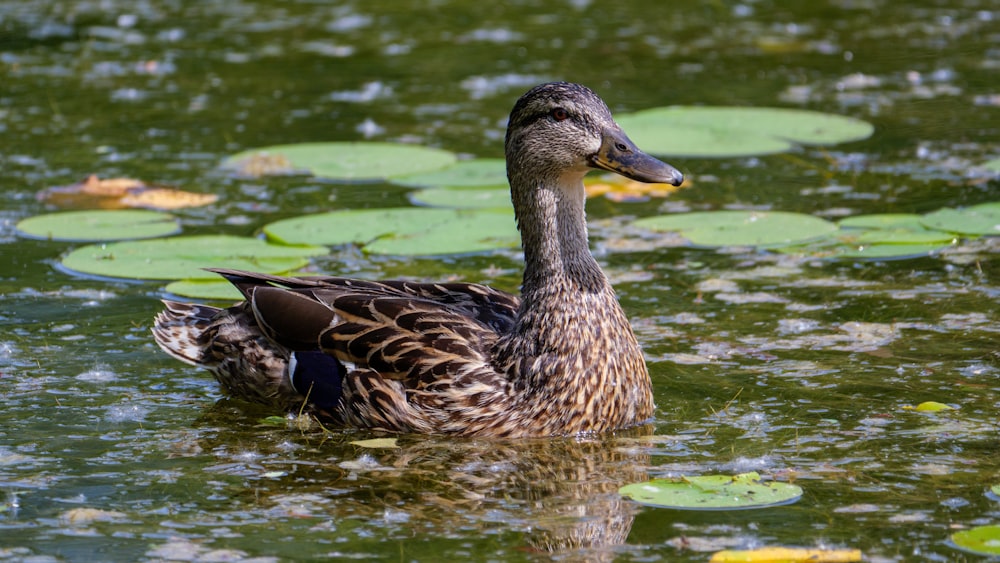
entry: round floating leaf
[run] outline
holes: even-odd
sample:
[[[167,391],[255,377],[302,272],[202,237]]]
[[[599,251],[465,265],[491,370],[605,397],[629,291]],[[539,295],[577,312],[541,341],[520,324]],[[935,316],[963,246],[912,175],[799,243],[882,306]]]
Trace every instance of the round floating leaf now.
[[[67,241],[92,241],[136,239],[166,236],[179,232],[180,228],[176,219],[171,215],[155,211],[139,210],[92,210],[54,213],[32,217],[17,223],[17,229],[21,235],[32,238]]]
[[[659,507],[700,510],[724,510],[758,508],[790,503],[796,501],[802,494],[802,489],[796,485],[774,482],[762,482],[756,471],[733,476],[713,475],[672,479],[658,479],[643,483],[630,484],[620,488],[619,493],[638,502]]]
[[[842,228],[873,229],[899,229],[926,230],[924,226],[921,222],[922,216],[915,214],[871,214],[847,217],[839,221],[838,225]]]
[[[732,246],[785,246],[825,236],[837,230],[836,224],[810,215],[786,212],[733,211],[712,211],[657,216],[642,219],[632,222],[636,226],[657,231],[676,231],[696,245],[709,247]]]
[[[286,246],[269,244],[261,239],[220,235],[208,236],[190,236],[85,246],[69,253],[62,260],[62,266],[70,270],[87,274],[122,278],[160,280],[193,279],[215,279],[218,275],[202,270],[209,267],[244,269],[270,273],[279,273],[300,268],[308,262],[307,257],[326,254],[327,248],[315,246]]]
[[[217,280],[201,279],[185,279],[170,283],[165,287],[165,291],[176,296],[204,299],[229,300],[241,300],[243,298],[239,291],[229,282],[221,279]]]
[[[871,244],[858,246],[845,244],[825,247],[812,253],[818,257],[869,260],[882,260],[916,258],[930,255],[947,248],[950,244],[932,243],[926,244]]]
[[[968,235],[1000,235],[1000,202],[991,202],[957,210],[948,208],[941,209],[923,216],[921,223],[928,228]]]
[[[504,159],[473,159],[461,161],[442,169],[431,172],[392,177],[392,182],[401,185],[415,187],[495,187],[507,185],[506,166]]]
[[[805,110],[772,108],[674,106],[646,110],[617,117],[617,121],[639,147],[654,154],[681,156],[725,157],[770,154],[789,150],[796,143],[811,145],[825,145],[860,140],[871,136],[874,127],[870,124],[854,118]]]
[[[519,246],[520,239],[512,212],[483,211],[472,213],[464,211],[446,224],[422,231],[379,238],[365,247],[366,251],[377,254],[400,255],[426,255],[463,254],[493,250],[503,248],[514,248]]]
[[[1000,525],[987,525],[957,532],[951,535],[951,540],[958,548],[978,554],[985,555],[1000,555]]]
[[[482,189],[450,188],[433,188],[413,192],[410,196],[411,201],[416,204],[440,207],[463,209],[497,209],[501,208],[510,209],[512,205],[509,188]]]
[[[428,208],[389,208],[340,211],[300,217],[279,221],[265,226],[264,231],[271,239],[287,244],[310,242],[328,245],[359,243],[369,252],[383,254],[418,255],[457,254],[518,246],[519,240],[512,211],[436,209]]]
[[[224,162],[223,166],[246,172],[248,164],[262,161],[287,163],[287,167],[276,167],[272,164],[261,169],[263,174],[306,172],[322,178],[345,181],[374,181],[396,176],[432,171],[451,165],[457,160],[453,153],[444,150],[397,143],[351,142],[334,142],[330,143],[309,143],[271,146],[242,152],[232,156]]]

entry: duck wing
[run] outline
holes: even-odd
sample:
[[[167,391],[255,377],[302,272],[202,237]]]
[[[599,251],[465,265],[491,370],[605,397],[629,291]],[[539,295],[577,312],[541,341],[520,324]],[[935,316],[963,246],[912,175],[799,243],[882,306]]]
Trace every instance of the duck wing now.
[[[439,284],[398,281],[370,281],[340,278],[291,278],[228,270],[213,270],[224,276],[243,293],[261,330],[273,341],[294,351],[321,350],[352,366],[373,368],[387,378],[406,381],[408,387],[416,388],[435,382],[431,371],[440,372],[444,360],[489,362],[496,337],[512,330],[518,303],[517,297],[481,285],[460,283]]]

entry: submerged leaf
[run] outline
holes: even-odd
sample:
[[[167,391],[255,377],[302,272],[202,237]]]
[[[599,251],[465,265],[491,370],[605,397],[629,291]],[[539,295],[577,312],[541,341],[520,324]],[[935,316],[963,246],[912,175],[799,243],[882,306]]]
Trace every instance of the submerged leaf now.
[[[200,279],[217,279],[217,275],[203,269],[212,267],[243,269],[272,273],[282,273],[302,267],[308,262],[307,257],[327,254],[327,248],[316,246],[289,246],[269,244],[261,239],[220,235],[189,236],[85,246],[69,253],[62,260],[62,266],[66,269],[87,274],[122,278],[155,280]]]
[[[271,146],[242,152],[228,158],[222,165],[244,174],[285,174],[305,171],[319,177],[343,181],[374,181],[392,177],[436,170],[456,162],[455,154],[443,150],[398,143],[354,142],[332,142],[328,143],[307,143]],[[261,161],[282,163],[282,167],[256,166]]]
[[[843,116],[805,110],[774,108],[679,106],[650,109],[619,116],[615,119],[639,147],[654,154],[678,156],[726,157],[771,154],[789,150],[797,143],[811,145],[835,144],[868,138],[873,133],[874,127],[865,121]]]
[[[137,239],[159,237],[174,234],[181,230],[176,218],[171,215],[149,210],[92,210],[63,212],[41,215],[22,220],[17,225],[17,229],[22,236],[48,240],[71,241],[95,241]]]
[[[377,438],[373,439],[360,440],[349,442],[352,444],[363,448],[376,449],[394,449],[399,447],[396,438]]]
[[[620,488],[619,493],[640,503],[661,507],[700,510],[719,510],[757,508],[795,502],[802,494],[802,489],[795,485],[775,482],[763,483],[756,471],[733,476],[719,475],[684,477],[677,479],[658,479],[643,483],[630,484]]]

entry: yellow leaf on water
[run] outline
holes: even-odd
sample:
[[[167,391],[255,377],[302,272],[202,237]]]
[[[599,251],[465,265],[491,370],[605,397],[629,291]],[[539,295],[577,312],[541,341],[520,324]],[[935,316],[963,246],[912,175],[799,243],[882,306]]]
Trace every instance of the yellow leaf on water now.
[[[617,176],[600,176],[595,178],[585,180],[585,189],[588,198],[603,196],[614,201],[640,201],[655,197],[661,198],[666,197],[679,190],[691,186],[690,180],[686,179],[681,186],[673,186],[669,184],[644,183]]]
[[[927,401],[919,404],[915,407],[907,406],[903,408],[910,410],[914,410],[920,412],[936,412],[946,410],[954,410],[954,408],[946,404],[933,401]]]
[[[710,560],[711,563],[844,563],[861,561],[862,555],[860,550],[854,549],[815,549],[772,547],[765,547],[752,550],[726,550],[715,553]]]

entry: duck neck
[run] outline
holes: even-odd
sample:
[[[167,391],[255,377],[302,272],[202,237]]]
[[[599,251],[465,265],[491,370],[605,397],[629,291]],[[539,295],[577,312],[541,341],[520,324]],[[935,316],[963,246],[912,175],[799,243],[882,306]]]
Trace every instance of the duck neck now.
[[[549,293],[552,286],[569,286],[563,289],[587,293],[601,292],[609,287],[607,280],[589,249],[584,203],[585,195],[581,171],[536,181],[532,185],[514,190],[514,204],[526,261],[522,291],[524,297],[530,299],[539,291]]]

